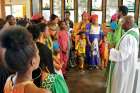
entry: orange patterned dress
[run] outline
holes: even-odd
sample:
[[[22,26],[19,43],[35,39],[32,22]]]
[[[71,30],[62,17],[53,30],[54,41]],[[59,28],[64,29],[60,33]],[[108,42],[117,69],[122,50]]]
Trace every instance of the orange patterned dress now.
[[[4,89],[4,93],[24,93],[25,86],[29,84],[33,84],[33,81],[27,81],[22,83],[16,84],[14,87],[14,84],[12,80],[12,76],[11,76],[7,79]]]

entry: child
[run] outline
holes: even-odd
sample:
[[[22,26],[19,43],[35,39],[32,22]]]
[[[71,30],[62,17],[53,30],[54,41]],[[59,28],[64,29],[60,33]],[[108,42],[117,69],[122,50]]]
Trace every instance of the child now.
[[[73,31],[71,34],[71,47],[70,51],[69,60],[70,67],[72,67],[72,68],[76,66],[76,62],[75,64],[76,60],[76,56],[75,49],[75,36]]]
[[[100,48],[101,62],[101,69],[103,69],[107,67],[109,54],[109,50],[107,38],[105,35],[104,37],[100,44]]]
[[[80,36],[80,37],[76,46],[77,56],[78,54],[79,67],[82,72],[84,68],[85,55],[86,49],[86,44],[85,33],[83,32],[79,32],[78,36],[79,34]]]
[[[63,77],[62,70],[61,71],[63,64],[64,63],[60,61],[60,50],[59,45],[57,39],[53,41],[53,61],[55,72]]]

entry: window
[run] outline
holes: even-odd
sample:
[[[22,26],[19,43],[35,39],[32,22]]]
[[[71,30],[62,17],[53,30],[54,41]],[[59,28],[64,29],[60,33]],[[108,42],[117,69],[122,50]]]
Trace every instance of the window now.
[[[82,20],[82,16],[81,16],[84,11],[87,11],[87,8],[88,0],[78,0],[78,20],[81,21]]]
[[[23,6],[24,5],[13,5],[12,8],[12,15],[15,17],[24,17]],[[17,13],[17,11],[18,11],[18,12]]]
[[[102,0],[92,0],[92,9],[95,10],[102,10]]]
[[[70,13],[70,18],[74,23],[74,0],[65,0],[65,11],[69,11]]]
[[[123,5],[127,6],[129,11],[128,15],[130,15],[134,16],[135,10],[135,0],[123,0]]]
[[[74,0],[65,0],[65,9],[74,9]]]
[[[53,13],[56,14],[60,19],[61,17],[61,5],[62,1],[60,0],[53,0]]]
[[[123,0],[123,5],[127,6],[129,10],[129,11],[134,12],[135,10],[135,0]]]
[[[111,19],[112,15],[116,13],[118,9],[118,0],[109,0],[107,1],[106,14],[106,22],[109,23]]]
[[[98,15],[98,23],[101,24],[102,22],[102,0],[92,0],[92,6],[91,15],[94,14]]]
[[[8,15],[12,15],[11,8],[11,6],[5,6],[6,17]]]
[[[42,0],[42,13],[45,19],[48,20],[49,20],[50,14],[50,0]]]
[[[9,15],[13,15],[15,17],[24,17],[23,6],[24,5],[7,5],[9,6],[5,6],[6,16]],[[17,11],[18,11],[18,12],[17,13]]]
[[[42,6],[43,10],[47,10],[50,9],[50,0],[43,0],[42,2]]]
[[[33,15],[40,12],[40,5],[39,7],[40,0],[32,0],[32,7]]]

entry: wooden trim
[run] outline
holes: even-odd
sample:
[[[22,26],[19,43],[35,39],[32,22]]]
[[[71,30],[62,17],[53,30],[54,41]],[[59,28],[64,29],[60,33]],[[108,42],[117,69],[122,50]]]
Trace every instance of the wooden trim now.
[[[88,11],[90,14],[91,16],[92,6],[92,0],[88,0]]]
[[[65,10],[65,0],[60,1],[62,2],[61,7],[61,19],[64,19],[65,13],[64,14]]]
[[[105,23],[106,21],[106,8],[107,0],[102,0],[102,23]]]
[[[54,14],[53,13],[53,0],[50,0],[50,15]]]
[[[139,13],[140,0],[135,0],[135,13],[134,18],[135,16],[135,21],[138,25]]]
[[[33,5],[32,0],[30,0],[30,8],[31,14],[30,12],[32,18],[33,14]]]
[[[0,12],[0,18],[5,18],[6,14],[5,9],[5,0],[0,0],[0,10],[1,14]]]
[[[78,22],[78,0],[74,0],[74,9],[76,10],[74,10],[75,22]]]
[[[41,1],[39,0],[40,1],[39,4],[39,12],[42,16],[42,0]]]
[[[123,5],[123,0],[118,0],[118,7]]]

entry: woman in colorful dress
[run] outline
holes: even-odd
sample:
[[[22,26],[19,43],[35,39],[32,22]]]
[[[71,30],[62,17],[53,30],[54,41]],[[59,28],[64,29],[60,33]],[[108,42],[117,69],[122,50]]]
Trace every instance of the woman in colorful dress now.
[[[88,64],[90,69],[97,68],[98,68],[100,62],[99,49],[99,45],[98,44],[102,36],[101,26],[98,24],[98,16],[94,14],[94,15],[91,16],[91,21],[90,19],[91,23],[86,26],[87,30],[86,35],[87,33],[87,41],[88,43],[86,49],[86,56]]]
[[[66,23],[64,21],[60,21],[59,23],[60,31],[58,33],[58,41],[60,48],[60,52],[61,62],[64,62],[64,64],[62,68],[62,73],[63,71],[64,77],[65,77],[67,65],[68,59],[68,46],[69,36],[68,35]]]

